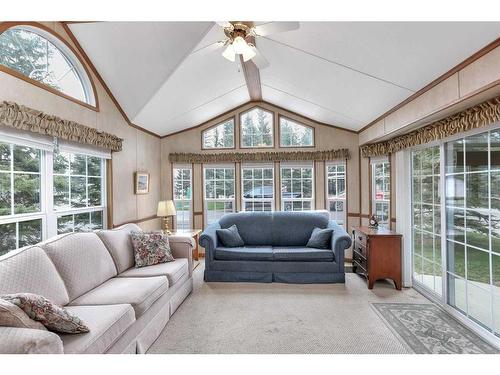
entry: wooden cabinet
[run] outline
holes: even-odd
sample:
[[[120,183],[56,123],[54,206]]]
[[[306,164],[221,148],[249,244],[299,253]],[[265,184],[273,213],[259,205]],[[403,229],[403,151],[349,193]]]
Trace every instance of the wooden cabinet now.
[[[392,279],[397,289],[401,291],[402,279],[402,261],[401,248],[402,236],[395,232],[387,229],[381,228],[376,229],[368,227],[355,227],[353,230],[353,272],[364,275],[367,279],[368,288],[372,289],[375,281],[381,279]]]

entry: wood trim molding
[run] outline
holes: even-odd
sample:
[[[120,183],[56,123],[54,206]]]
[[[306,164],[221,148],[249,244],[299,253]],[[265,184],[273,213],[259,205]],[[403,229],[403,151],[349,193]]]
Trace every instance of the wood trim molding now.
[[[0,22],[0,34],[13,27],[22,25],[31,26],[42,30],[50,34],[67,47],[74,55],[78,60],[85,72],[91,85],[95,102],[95,106],[77,99],[36,80],[30,78],[17,71],[2,65],[0,65],[0,71],[6,73],[49,92],[78,104],[94,111],[99,112],[99,101],[95,84],[85,61],[83,61],[81,56],[70,43],[67,42],[65,38],[52,29],[38,22],[33,22],[30,21],[26,22]]]
[[[118,224],[114,224],[113,227],[114,228],[127,224],[136,224],[156,219],[161,219],[155,215],[151,215],[153,216],[150,216],[139,219],[132,220],[124,222]]]
[[[113,166],[112,159],[106,159],[106,197],[107,213],[106,211],[107,217],[107,228],[113,228]]]
[[[62,21],[61,24],[70,39],[74,44],[76,48],[88,66],[100,83],[103,88],[106,92],[118,110],[129,126],[148,134],[157,138],[161,138],[160,135],[132,123],[107,85],[102,77],[99,73],[71,30],[67,22]]]
[[[384,113],[372,121],[362,128],[357,132],[358,134],[364,131],[374,125],[381,120],[404,106],[415,99],[439,84],[445,80],[474,62],[491,51],[500,46],[500,38],[498,38],[487,45],[451,69],[428,84],[410,96],[406,99]]]

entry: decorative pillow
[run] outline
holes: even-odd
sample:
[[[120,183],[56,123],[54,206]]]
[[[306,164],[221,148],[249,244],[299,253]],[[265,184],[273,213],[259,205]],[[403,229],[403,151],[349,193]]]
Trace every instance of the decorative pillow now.
[[[333,229],[325,228],[327,229],[322,229],[315,227],[306,246],[311,248],[326,249],[330,249],[331,243],[331,238],[333,234]]]
[[[89,332],[89,329],[84,322],[77,317],[69,313],[64,309],[54,304],[42,296],[29,293],[19,293],[15,294],[2,295],[0,298],[12,303],[18,307],[26,313],[28,317],[43,324],[48,330],[63,333],[78,333]]]
[[[31,319],[23,310],[14,304],[6,300],[0,298],[0,326],[8,327],[23,328],[35,329],[42,330],[46,330],[45,326],[41,323]]]
[[[147,266],[173,261],[174,259],[169,243],[168,235],[161,231],[143,232],[133,232],[131,234],[132,242],[134,250],[135,266],[136,268]]]
[[[244,246],[244,242],[239,234],[238,229],[236,225],[232,225],[232,226],[226,229],[217,229],[216,232],[219,239],[222,243],[224,247],[240,247]]]

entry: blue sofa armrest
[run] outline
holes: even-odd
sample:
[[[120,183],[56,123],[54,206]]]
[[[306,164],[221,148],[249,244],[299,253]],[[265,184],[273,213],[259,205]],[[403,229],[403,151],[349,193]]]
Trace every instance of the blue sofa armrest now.
[[[331,241],[331,248],[334,252],[335,260],[339,265],[339,271],[343,272],[344,268],[344,256],[345,250],[351,247],[352,240],[348,233],[339,225],[333,220],[330,220],[328,227],[334,230],[333,235]]]
[[[214,260],[214,255],[215,249],[218,245],[218,240],[216,230],[221,228],[221,227],[218,221],[213,223],[206,227],[202,234],[200,235],[199,240],[199,245],[205,248],[205,260],[207,268],[209,261]]]

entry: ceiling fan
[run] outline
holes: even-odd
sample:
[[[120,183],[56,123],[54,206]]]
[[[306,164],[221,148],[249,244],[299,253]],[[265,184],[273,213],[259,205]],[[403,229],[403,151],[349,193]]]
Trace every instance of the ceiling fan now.
[[[226,21],[222,22],[217,22],[223,29],[227,39],[220,42],[221,47],[225,47],[222,54],[227,60],[239,63],[240,56],[244,62],[252,60],[258,68],[262,69],[268,66],[268,62],[255,46],[255,38],[277,33],[294,30],[299,28],[299,22],[270,22],[259,25],[254,25],[253,22],[233,21]]]

